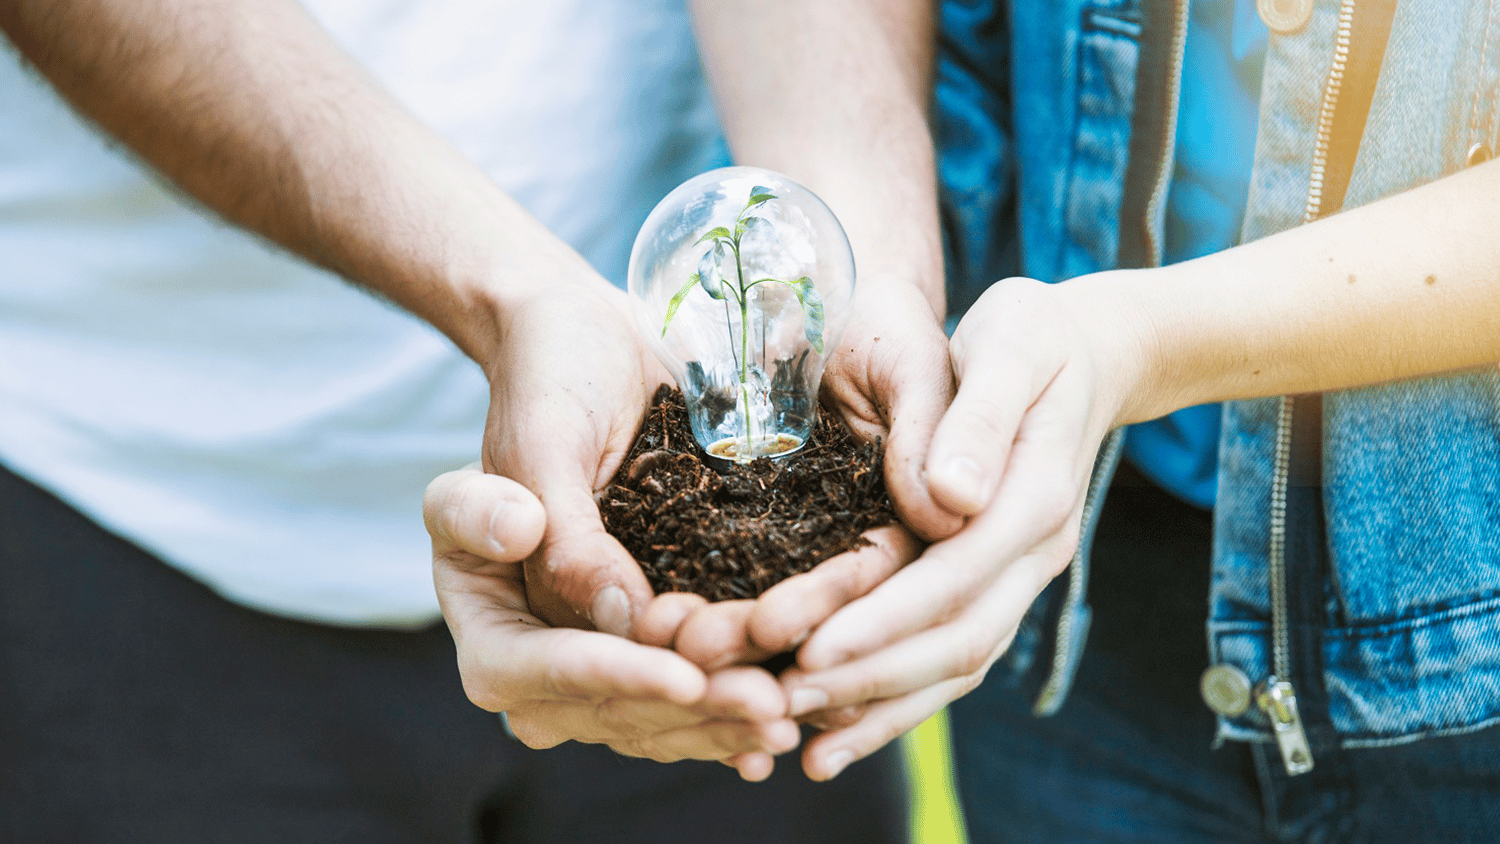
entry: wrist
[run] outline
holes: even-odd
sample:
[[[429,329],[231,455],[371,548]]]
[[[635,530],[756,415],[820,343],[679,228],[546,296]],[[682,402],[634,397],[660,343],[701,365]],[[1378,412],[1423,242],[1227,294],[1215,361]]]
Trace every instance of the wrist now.
[[[1184,391],[1179,368],[1171,356],[1158,310],[1158,299],[1148,270],[1112,270],[1075,278],[1057,285],[1059,294],[1066,297],[1079,320],[1082,338],[1095,350],[1094,361],[1102,376],[1098,382],[1111,388],[1110,406],[1114,411],[1111,428],[1150,420],[1195,403]]]
[[[475,214],[468,225],[449,232],[440,264],[433,271],[427,295],[407,296],[403,303],[450,338],[458,348],[492,377],[504,361],[503,351],[517,321],[537,317],[549,301],[558,303],[557,310],[575,309],[581,316],[601,300],[610,304],[619,319],[628,319],[628,311],[620,306],[625,294],[605,279],[577,252],[497,190],[495,213]]]
[[[1090,300],[1094,323],[1090,328],[1112,338],[1106,346],[1123,392],[1117,424],[1128,424],[1155,419],[1182,408],[1257,394],[1252,383],[1271,368],[1257,363],[1251,306],[1232,297],[1235,286],[1216,260],[1200,259],[1164,267],[1101,272],[1065,283]]]

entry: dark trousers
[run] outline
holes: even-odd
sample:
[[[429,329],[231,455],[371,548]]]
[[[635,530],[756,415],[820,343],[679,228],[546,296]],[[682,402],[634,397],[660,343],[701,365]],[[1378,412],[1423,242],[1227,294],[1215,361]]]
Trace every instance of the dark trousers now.
[[[1095,619],[1075,687],[1058,715],[1039,719],[1029,715],[1030,700],[1000,683],[988,682],[951,708],[956,771],[971,844],[1007,842],[1062,844],[1227,844],[1231,842],[1450,844],[1500,841],[1500,729],[1383,748],[1321,751],[1311,774],[1287,778],[1275,746],[1229,742],[1214,749],[1215,718],[1199,697],[1197,682],[1207,663],[1206,625],[1211,516],[1172,497],[1135,473],[1125,472],[1112,489],[1100,519],[1089,589]]]
[[[906,841],[907,797],[896,754],[889,750],[822,785],[801,776],[795,755],[781,759],[770,782],[746,785],[727,767],[711,763],[660,764],[619,756],[602,747],[572,744],[534,752],[505,734],[497,717],[472,706],[462,694],[452,641],[443,626],[415,632],[348,629],[298,622],[238,607],[98,526],[39,488],[0,468],[0,844],[295,842],[326,844],[616,843],[891,844]]]

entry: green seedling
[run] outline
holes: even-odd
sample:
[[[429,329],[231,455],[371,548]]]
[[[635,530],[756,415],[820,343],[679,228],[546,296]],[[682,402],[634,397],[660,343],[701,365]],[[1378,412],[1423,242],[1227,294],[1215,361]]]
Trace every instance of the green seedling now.
[[[817,354],[823,353],[824,303],[813,282],[807,277],[790,280],[766,277],[746,282],[741,255],[742,242],[747,235],[758,232],[775,239],[773,224],[766,218],[753,213],[777,197],[767,187],[752,187],[746,204],[736,217],[733,227],[719,226],[704,233],[695,244],[711,243],[699,262],[698,269],[668,303],[661,334],[665,335],[681,304],[694,287],[701,287],[713,300],[725,302],[726,329],[732,338],[733,326],[729,301],[731,297],[738,307],[741,330],[740,349],[737,361],[741,411],[748,446],[754,443],[748,382],[749,368],[749,343],[750,291],[761,284],[779,284],[790,288],[796,295],[804,317],[804,335]],[[733,274],[725,273],[732,259]]]

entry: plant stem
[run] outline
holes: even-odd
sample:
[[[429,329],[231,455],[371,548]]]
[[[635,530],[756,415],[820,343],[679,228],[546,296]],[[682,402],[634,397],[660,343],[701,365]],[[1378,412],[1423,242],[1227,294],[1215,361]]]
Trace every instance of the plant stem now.
[[[751,457],[754,447],[753,424],[748,386],[748,350],[749,316],[748,299],[749,291],[745,284],[740,252],[739,236],[733,238],[733,251],[735,256],[736,276],[736,283],[739,290],[739,300],[741,316],[741,348],[739,378],[740,390],[743,403],[742,420],[746,436],[745,453]]]

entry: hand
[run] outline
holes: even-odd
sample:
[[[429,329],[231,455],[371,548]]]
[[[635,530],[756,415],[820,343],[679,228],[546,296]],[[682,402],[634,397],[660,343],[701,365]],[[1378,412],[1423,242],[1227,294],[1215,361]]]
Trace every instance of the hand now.
[[[484,470],[515,479],[537,493],[546,508],[548,523],[538,551],[525,564],[530,610],[549,624],[593,628],[628,637],[636,614],[653,593],[637,562],[603,527],[593,492],[607,484],[629,447],[663,373],[636,338],[623,294],[599,280],[593,285],[565,282],[542,288],[502,310],[501,347],[488,364],[492,400],[483,449]]]
[[[639,641],[673,649],[706,671],[733,665],[762,662],[770,657],[797,648],[817,624],[855,598],[859,598],[916,557],[923,544],[901,525],[891,525],[868,531],[864,536],[871,544],[826,560],[810,570],[783,580],[754,600],[710,602],[700,596],[684,593],[669,593],[657,596],[640,616],[634,633]]]
[[[433,542],[434,580],[442,608],[454,637],[465,691],[473,702],[489,711],[505,711],[515,736],[532,748],[547,748],[567,740],[606,744],[619,753],[659,760],[700,759],[719,760],[735,766],[746,779],[762,779],[770,773],[772,755],[792,749],[801,739],[795,724],[785,717],[786,701],[774,679],[760,668],[729,668],[708,675],[677,654],[603,633],[549,626],[529,610],[521,560],[532,552],[543,534],[545,516],[539,501],[518,483],[471,468],[443,474],[429,485],[424,501],[424,517]]]
[[[839,415],[852,432],[867,440],[883,439],[885,482],[902,521],[923,539],[934,540],[951,535],[962,525],[964,512],[951,509],[931,496],[925,477],[926,449],[955,391],[948,359],[948,342],[933,306],[917,286],[906,279],[890,275],[874,275],[862,278],[856,290],[848,327],[831,357],[823,381],[823,401]]]
[[[1067,565],[1077,546],[1083,501],[1094,458],[1105,433],[1131,416],[1126,402],[1145,371],[1145,344],[1130,330],[1129,308],[1098,293],[1108,288],[1074,281],[1053,287],[1023,278],[998,282],[975,304],[954,335],[950,353],[959,391],[935,432],[926,462],[932,497],[946,508],[972,516],[957,534],[928,548],[919,559],[824,621],[798,652],[798,669],[782,674],[794,718],[865,706],[855,723],[822,734],[807,744],[802,761],[814,779],[831,778],[851,761],[866,756],[976,686],[1010,642],[1025,611],[1043,587]]]
[[[825,406],[831,406],[855,433],[867,439],[885,440],[885,478],[903,520],[928,537],[951,534],[963,521],[934,502],[922,477],[926,446],[953,393],[946,339],[928,302],[917,287],[896,276],[877,276],[860,281],[850,322],[824,377]],[[728,601],[711,604],[689,595],[659,596],[642,617],[635,633],[641,641],[674,648],[704,669],[760,660],[797,647],[816,626],[841,607],[864,594],[916,557],[922,542],[904,525],[894,525],[867,532],[868,546],[823,562],[812,570],[779,583],[755,601]]]

